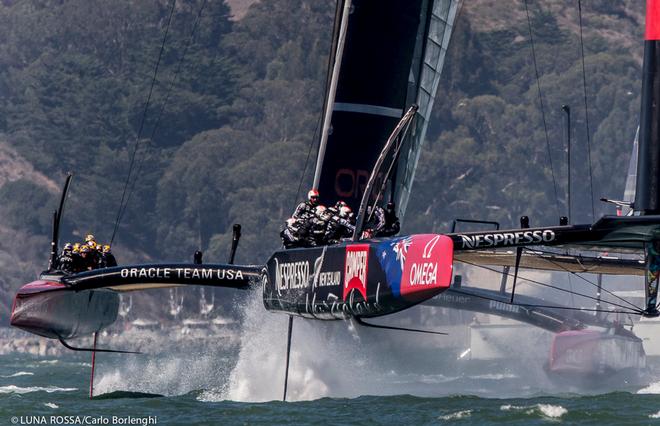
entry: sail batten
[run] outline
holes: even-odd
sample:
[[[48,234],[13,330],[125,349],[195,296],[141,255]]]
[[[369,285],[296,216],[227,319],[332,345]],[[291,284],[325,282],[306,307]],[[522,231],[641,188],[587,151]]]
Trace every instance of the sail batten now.
[[[333,111],[354,112],[377,115],[380,115],[388,117],[398,118],[402,116],[403,110],[398,108],[394,108],[383,106],[377,105],[357,104],[340,102],[342,103],[335,103]]]

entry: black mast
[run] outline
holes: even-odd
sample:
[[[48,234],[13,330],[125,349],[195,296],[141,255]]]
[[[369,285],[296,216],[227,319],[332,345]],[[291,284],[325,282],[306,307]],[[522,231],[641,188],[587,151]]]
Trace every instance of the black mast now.
[[[660,110],[660,1],[654,0],[647,0],[646,26],[644,52],[641,105],[639,151],[634,210],[642,215],[660,214],[660,134],[659,130]]]

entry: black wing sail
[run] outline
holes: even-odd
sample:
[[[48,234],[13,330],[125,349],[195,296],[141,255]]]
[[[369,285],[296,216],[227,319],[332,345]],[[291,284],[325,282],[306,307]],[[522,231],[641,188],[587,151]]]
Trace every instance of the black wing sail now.
[[[414,104],[420,105],[414,131],[401,153],[398,167],[388,191],[395,193],[397,207],[406,203],[412,181],[421,143],[424,137],[428,117],[430,113],[459,1],[453,0],[353,0],[348,18],[345,46],[342,54],[335,99],[328,101],[333,103],[331,123],[326,145],[318,161],[315,186],[319,189],[322,201],[329,205],[343,199],[356,211],[370,174],[383,145],[408,108]]]

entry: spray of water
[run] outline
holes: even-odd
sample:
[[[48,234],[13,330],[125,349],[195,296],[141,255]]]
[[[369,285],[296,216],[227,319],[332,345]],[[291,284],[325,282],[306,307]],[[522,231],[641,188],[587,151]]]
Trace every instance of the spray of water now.
[[[443,347],[442,342],[447,337],[361,328],[348,321],[309,321],[296,318],[294,324],[287,400],[309,400],[324,397],[355,397],[361,395],[390,395],[394,394],[445,395],[461,392],[456,383],[462,377],[452,370],[456,348]],[[246,304],[241,347],[236,364],[225,386],[220,389],[204,392],[199,398],[208,401],[226,400],[243,401],[261,401],[278,400],[282,398],[284,384],[287,316],[268,312],[263,309],[260,295],[253,295]],[[423,319],[413,313],[412,321]],[[403,315],[399,322],[412,319]]]
[[[292,345],[287,401],[310,400],[326,397],[354,397],[362,395],[413,394],[423,396],[442,396],[456,394],[474,394],[488,396],[520,396],[558,390],[549,387],[542,368],[548,353],[531,333],[526,339],[516,327],[501,334],[483,334],[484,342],[507,355],[504,360],[475,360],[472,351],[464,357],[460,356],[469,346],[470,329],[464,325],[448,326],[446,310],[420,306],[391,317],[377,319],[382,323],[447,331],[450,336],[439,336],[359,327],[349,321],[317,321],[294,318]],[[249,402],[280,400],[283,393],[288,315],[268,312],[264,309],[260,290],[254,290],[243,300],[239,349],[226,351],[219,342],[217,347],[207,345],[197,350],[188,346],[182,351],[168,351],[156,357],[118,357],[116,362],[100,368],[96,388],[98,393],[122,390],[173,395],[203,389],[197,399],[204,401],[232,400]]]
[[[194,350],[185,355],[181,352],[144,357],[137,356],[112,360],[99,360],[99,369],[95,386],[95,394],[99,395],[117,390],[158,394],[165,395],[181,395],[195,390],[211,388],[222,385],[223,379],[229,372],[231,367],[227,358],[217,354],[201,353]]]

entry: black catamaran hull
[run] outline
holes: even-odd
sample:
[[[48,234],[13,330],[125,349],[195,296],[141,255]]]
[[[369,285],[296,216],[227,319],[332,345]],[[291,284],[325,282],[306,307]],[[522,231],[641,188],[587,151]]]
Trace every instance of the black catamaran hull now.
[[[38,280],[23,286],[16,295],[11,317],[11,325],[44,337],[66,340],[91,334],[109,326],[116,320],[119,306],[119,292],[164,288],[188,285],[199,285],[239,289],[246,289],[259,281],[262,267],[215,264],[192,265],[186,264],[141,264],[99,269],[70,275],[45,273]]]
[[[324,319],[344,319],[348,317],[374,317],[388,314],[402,310],[435,296],[449,287],[452,276],[453,246],[452,240],[446,236],[433,234],[424,234],[390,239],[372,240],[321,247],[278,251],[268,260],[263,277],[263,298],[266,309],[273,311],[280,311],[309,318]]]
[[[41,336],[64,340],[91,334],[111,325],[116,320],[119,306],[119,296],[116,292],[109,290],[104,290],[77,292],[59,282],[38,280],[22,287],[15,297],[10,321],[13,326]]]

